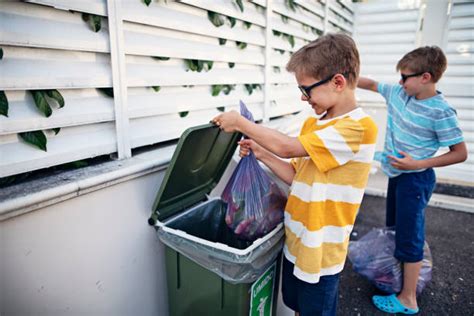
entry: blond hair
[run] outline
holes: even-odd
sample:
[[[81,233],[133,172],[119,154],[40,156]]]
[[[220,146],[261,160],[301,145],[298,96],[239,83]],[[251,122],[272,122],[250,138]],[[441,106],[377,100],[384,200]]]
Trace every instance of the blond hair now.
[[[401,58],[397,64],[396,69],[397,71],[407,69],[415,73],[426,72],[430,73],[432,77],[432,80],[435,84],[442,76],[447,67],[447,60],[445,55],[441,49],[437,46],[425,46],[416,49],[404,55],[402,59]]]
[[[336,74],[344,74],[350,87],[355,88],[359,76],[360,66],[359,54],[355,43],[352,38],[347,35],[338,33],[338,34],[329,33],[304,46],[292,55],[286,67],[289,72],[307,75],[316,78],[323,79]]]

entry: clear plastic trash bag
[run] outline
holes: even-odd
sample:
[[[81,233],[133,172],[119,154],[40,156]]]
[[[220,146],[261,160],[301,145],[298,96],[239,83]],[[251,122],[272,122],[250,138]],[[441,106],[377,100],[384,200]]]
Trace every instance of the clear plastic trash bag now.
[[[225,223],[226,204],[220,198],[214,198],[183,212],[179,215],[163,222],[157,221],[158,228],[157,233],[159,238],[163,243],[206,269],[215,273],[225,280],[233,284],[252,283],[267,270],[270,265],[275,261],[283,248],[284,238],[283,226],[279,225],[263,237],[252,242],[241,240],[229,229]]]
[[[251,151],[248,156],[241,158],[224,190],[222,194],[222,200],[227,203],[227,210],[225,220],[228,226],[240,239],[252,241],[266,234],[283,221],[284,208],[287,200],[286,196],[278,186],[267,174],[259,164],[254,154]],[[242,101],[240,101],[241,114],[246,118],[254,122],[253,117]]]
[[[395,231],[389,227],[383,228],[375,228],[358,240],[349,242],[349,248],[348,257],[352,264],[354,270],[366,278],[380,290],[390,294],[401,292],[403,282],[402,265],[400,261],[394,257],[395,245]],[[420,294],[432,277],[432,256],[427,242],[424,243],[424,256],[417,285],[417,294]]]

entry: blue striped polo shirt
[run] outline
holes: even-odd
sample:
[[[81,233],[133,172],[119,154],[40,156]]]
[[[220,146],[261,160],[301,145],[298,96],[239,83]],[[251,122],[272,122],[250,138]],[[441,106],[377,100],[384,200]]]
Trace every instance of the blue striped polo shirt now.
[[[384,97],[387,103],[387,121],[384,151],[377,153],[375,159],[380,161],[382,165],[382,170],[390,177],[394,177],[403,173],[423,171],[425,169],[413,170],[399,170],[390,165],[390,159],[386,158],[389,155],[400,157],[399,151],[403,151],[409,154],[413,159],[421,160],[433,157],[440,147],[448,147],[459,143],[463,141],[463,135],[458,123],[455,110],[449,105],[440,92],[435,96],[422,100],[418,100],[414,97],[406,94],[402,86],[398,84],[394,85],[379,83],[377,88],[379,93]]]

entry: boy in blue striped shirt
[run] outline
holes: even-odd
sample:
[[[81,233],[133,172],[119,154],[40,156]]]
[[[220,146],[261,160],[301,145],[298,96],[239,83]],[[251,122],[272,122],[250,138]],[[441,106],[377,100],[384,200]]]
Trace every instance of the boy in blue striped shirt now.
[[[424,210],[431,196],[436,181],[433,167],[445,166],[465,161],[467,157],[467,150],[456,116],[456,112],[447,102],[440,91],[436,91],[436,84],[446,69],[447,65],[446,57],[440,48],[435,46],[428,46],[418,48],[406,54],[398,63],[396,69],[402,74],[398,85],[383,84],[367,78],[359,78],[358,87],[378,92],[386,99],[388,115],[384,150],[377,158],[381,161],[382,169],[389,177],[387,193],[386,226],[395,226],[396,236],[396,247],[394,256],[403,263],[403,289],[398,295],[384,296],[374,296],[372,300],[378,309],[391,313],[416,314],[419,310],[416,299],[416,288],[423,257],[424,233]],[[440,147],[449,147],[449,152],[433,157]]]

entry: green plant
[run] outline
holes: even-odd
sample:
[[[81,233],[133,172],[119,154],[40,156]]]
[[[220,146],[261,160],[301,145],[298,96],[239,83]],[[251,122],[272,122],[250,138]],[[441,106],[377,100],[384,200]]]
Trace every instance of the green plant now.
[[[244,49],[247,47],[247,43],[238,41],[236,41],[236,44],[238,48],[243,50]]]
[[[244,84],[245,88],[249,94],[250,96],[253,92],[253,90],[258,89],[262,90],[261,89],[261,85],[259,84]]]
[[[225,95],[228,95],[231,91],[235,89],[235,85],[230,85],[226,84],[228,85],[212,85],[211,88],[211,95],[214,96],[218,96],[222,90],[223,93],[224,92]]]
[[[232,29],[235,25],[236,23],[236,18],[228,16],[227,15],[227,19],[229,22]]]
[[[221,112],[224,112],[225,111],[225,107],[217,107],[216,109]]]
[[[234,68],[235,64],[236,63],[230,62],[228,64],[229,68]]]
[[[179,116],[183,118],[187,116],[189,113],[189,111],[181,111],[183,112],[179,112]]]
[[[295,1],[296,0],[285,0],[285,5],[291,10],[295,12],[296,12],[297,5]]]
[[[40,130],[38,131],[34,131],[19,133],[19,137],[27,143],[31,144],[44,151],[47,151],[47,140],[45,134]]]
[[[4,48],[0,48],[0,60],[3,59],[3,53],[4,55],[3,49]]]
[[[244,6],[242,0],[234,0],[234,4],[235,2],[239,8],[241,12],[244,12]]]
[[[143,0],[143,1],[148,7],[151,3],[151,0]]]
[[[249,28],[253,25],[252,24],[251,22],[243,21],[244,28],[247,29],[251,29]]]
[[[105,94],[105,95],[113,98],[114,97],[114,93],[113,88],[97,88],[101,93]]]
[[[62,96],[58,90],[53,89],[51,90],[31,90],[29,91],[32,95],[36,106],[40,111],[43,114],[48,118],[52,113],[52,109],[50,103],[52,99],[56,101],[60,108],[64,107],[65,104]]]
[[[223,25],[224,25],[225,22],[223,16],[215,12],[211,11],[207,11],[208,18],[214,26],[219,27]]]
[[[280,73],[281,71],[280,72],[280,67],[277,66],[273,66],[273,71],[276,73]]]
[[[160,86],[152,86],[152,88],[155,92],[159,92],[161,88]]]
[[[293,48],[295,44],[295,40],[293,35],[288,34],[284,33],[274,30],[273,31],[273,35],[278,36],[280,36],[287,40],[289,40],[288,41]]]
[[[97,15],[85,13],[82,13],[82,17],[83,21],[87,22],[90,27],[94,32],[98,32],[101,28],[101,17]]]
[[[283,55],[285,52],[284,50],[280,49],[273,49],[277,52],[278,52]]]
[[[158,60],[162,61],[166,61],[170,59],[170,57],[156,56],[152,56],[152,58]]]
[[[184,59],[185,63],[188,69],[189,70],[194,71],[201,72],[202,70],[209,71],[212,69],[213,65],[213,61],[209,61],[193,59]]]
[[[311,30],[313,34],[318,35],[318,36],[323,34],[323,31],[320,30],[315,28],[311,27]]]
[[[281,16],[282,21],[286,24],[290,21],[289,20],[288,16],[282,15]]]
[[[217,39],[219,40],[219,44],[221,45],[225,45],[227,40],[228,39],[221,38]]]
[[[8,117],[8,111],[9,107],[8,100],[4,91],[0,91],[0,115],[4,115],[4,116]]]

